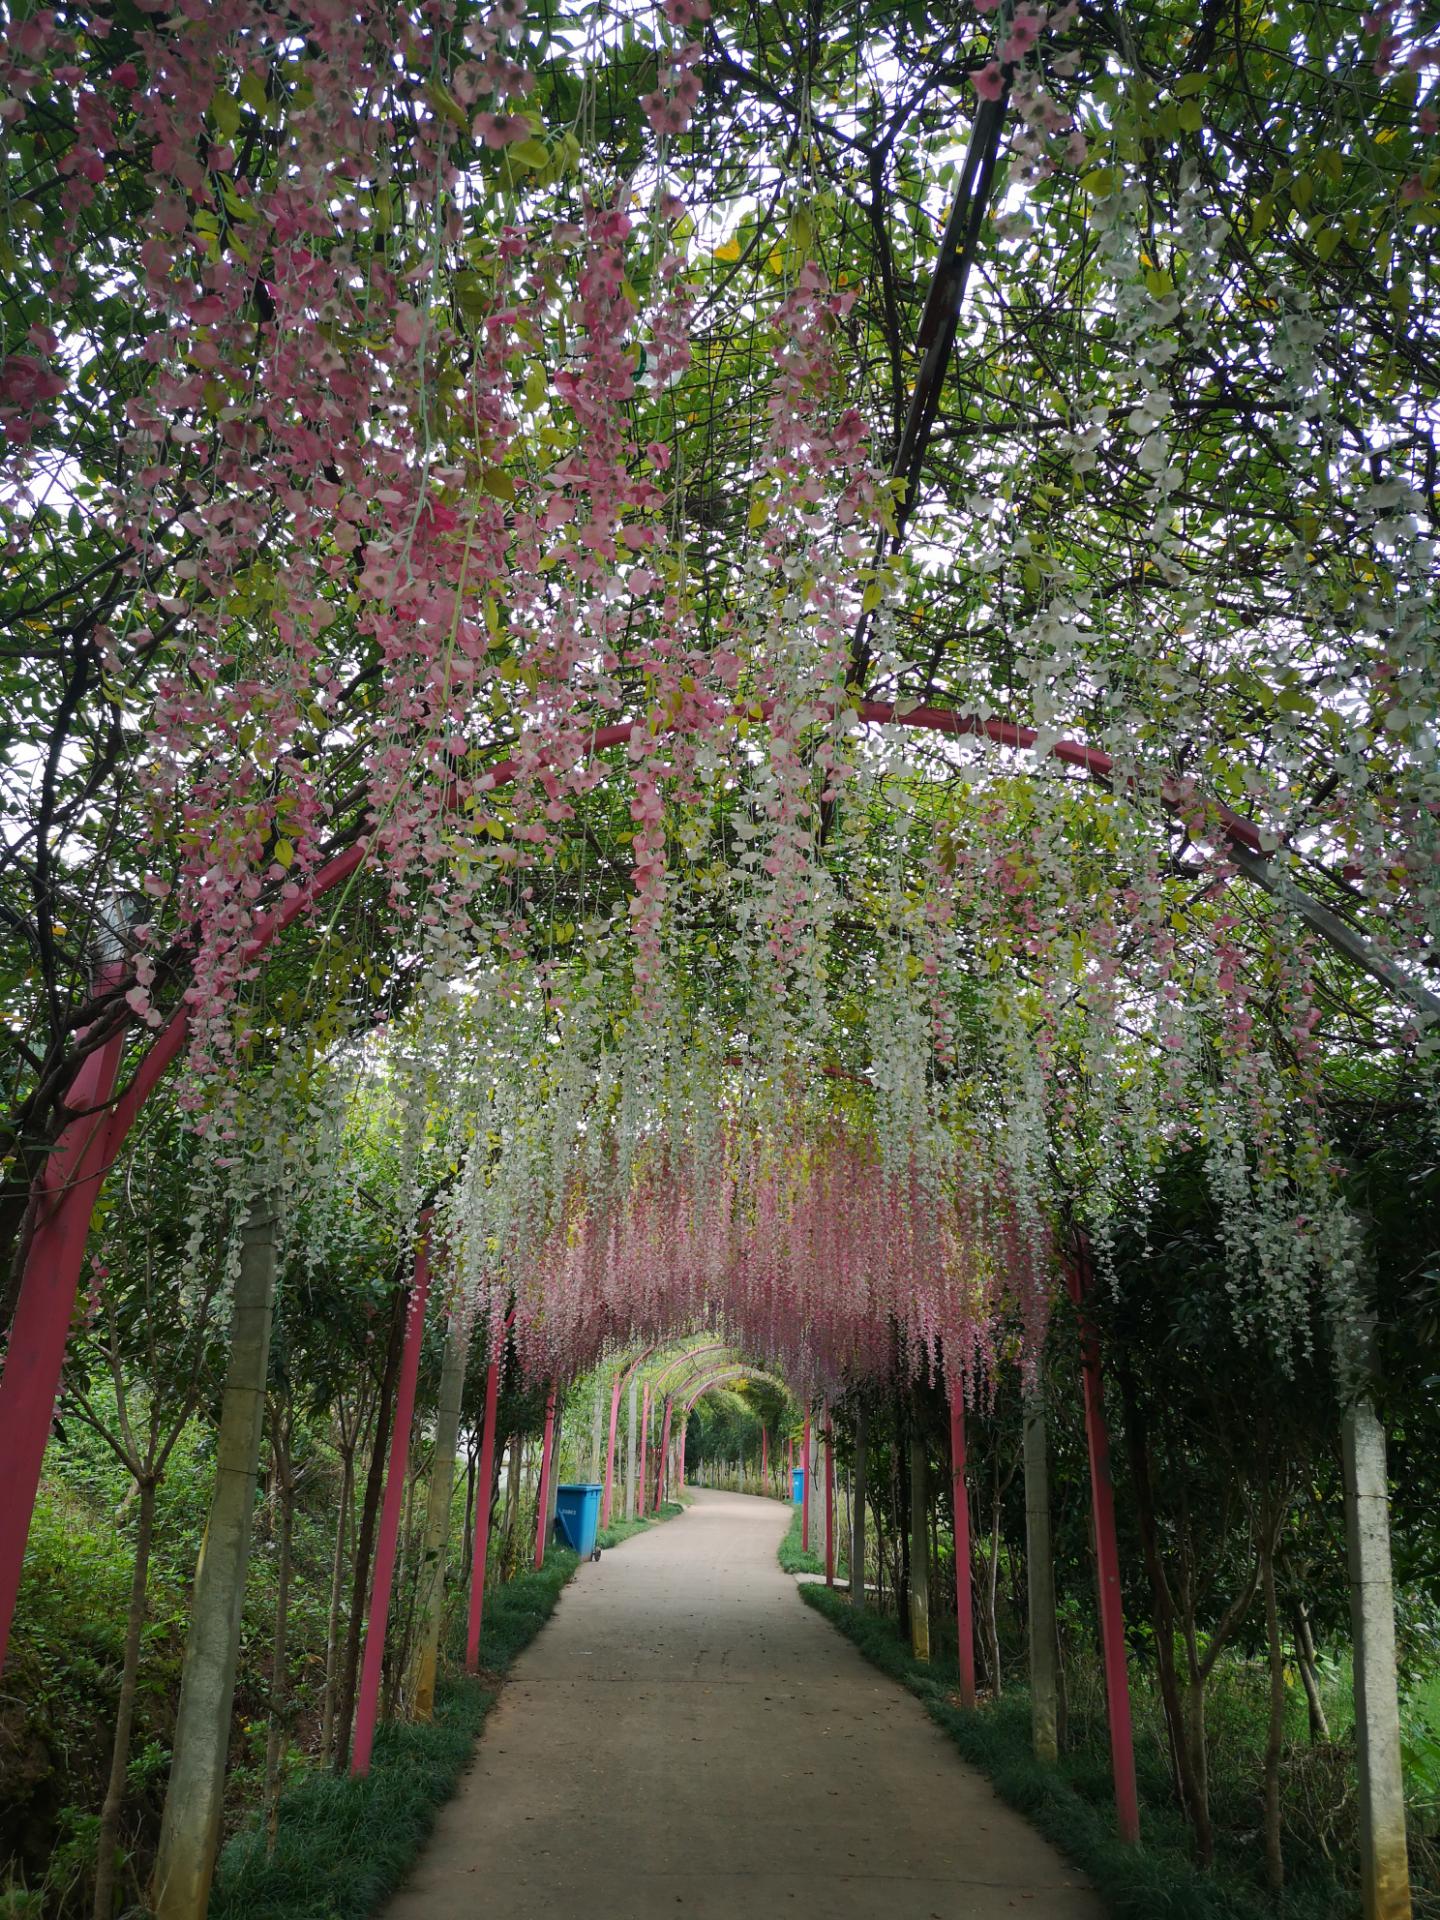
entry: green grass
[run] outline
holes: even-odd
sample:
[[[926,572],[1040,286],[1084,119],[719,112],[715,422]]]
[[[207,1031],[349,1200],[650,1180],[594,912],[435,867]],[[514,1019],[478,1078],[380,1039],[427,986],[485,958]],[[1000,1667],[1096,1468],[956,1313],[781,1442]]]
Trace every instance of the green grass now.
[[[447,1674],[437,1688],[435,1720],[427,1725],[391,1724],[378,1730],[371,1773],[360,1781],[315,1771],[283,1794],[276,1854],[267,1862],[262,1834],[252,1829],[235,1837],[223,1851],[210,1907],[211,1920],[366,1920],[402,1881],[432,1828],[438,1807],[452,1795],[495,1694],[494,1687],[462,1674]],[[554,1548],[541,1571],[526,1570],[487,1599],[480,1662],[488,1675],[503,1675],[544,1624],[580,1562],[572,1552]]]
[[[797,1505],[794,1509],[790,1526],[778,1549],[779,1562],[783,1571],[793,1574],[801,1572],[822,1575],[826,1572],[823,1557],[814,1551],[805,1551],[801,1545],[803,1517],[801,1508]],[[848,1577],[848,1563],[842,1539],[836,1541],[836,1578]],[[812,1524],[812,1538],[818,1538],[817,1530]]]
[[[608,1550],[639,1534],[650,1531],[654,1526],[672,1518],[684,1511],[686,1503],[668,1501],[663,1503],[657,1514],[638,1519],[614,1521],[610,1527],[599,1530],[596,1541],[602,1550]]]
[[[1173,1804],[1167,1775],[1159,1763],[1139,1764],[1144,1845],[1138,1850],[1123,1845],[1114,1835],[1108,1757],[1087,1750],[1065,1755],[1056,1768],[1039,1763],[1031,1753],[1028,1702],[1020,1691],[979,1711],[966,1711],[954,1703],[959,1674],[945,1661],[926,1666],[913,1660],[905,1640],[891,1618],[852,1608],[848,1597],[819,1586],[802,1585],[801,1597],[854,1642],[865,1657],[915,1695],[967,1760],[988,1775],[998,1792],[1088,1876],[1115,1920],[1350,1920],[1360,1911],[1357,1898],[1327,1877],[1296,1878],[1277,1906],[1247,1874],[1243,1863],[1225,1859],[1211,1876],[1200,1872],[1190,1860],[1185,1826]],[[1249,1850],[1258,1873],[1258,1840]]]
[[[361,1781],[313,1771],[283,1793],[275,1857],[266,1861],[263,1836],[253,1828],[234,1837],[222,1853],[210,1906],[211,1920],[365,1920],[400,1886],[433,1827],[438,1808],[452,1795],[496,1694],[492,1684],[451,1671],[438,1682],[434,1720],[428,1725],[393,1724],[379,1728],[370,1775]],[[480,1660],[487,1677],[503,1676],[552,1613],[563,1589],[581,1563],[573,1552],[552,1546],[541,1571],[526,1570],[487,1597]],[[601,1549],[609,1549],[683,1512],[682,1504],[667,1501],[656,1516],[615,1525],[599,1534]],[[458,1667],[464,1619],[457,1614],[447,1650]]]

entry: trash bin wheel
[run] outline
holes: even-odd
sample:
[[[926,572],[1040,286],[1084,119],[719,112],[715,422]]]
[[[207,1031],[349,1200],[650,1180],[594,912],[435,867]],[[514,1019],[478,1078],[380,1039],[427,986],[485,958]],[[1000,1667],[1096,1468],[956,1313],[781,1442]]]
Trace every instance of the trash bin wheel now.
[[[591,1558],[593,1562],[598,1562],[601,1558],[602,1549],[596,1545],[592,1552]]]

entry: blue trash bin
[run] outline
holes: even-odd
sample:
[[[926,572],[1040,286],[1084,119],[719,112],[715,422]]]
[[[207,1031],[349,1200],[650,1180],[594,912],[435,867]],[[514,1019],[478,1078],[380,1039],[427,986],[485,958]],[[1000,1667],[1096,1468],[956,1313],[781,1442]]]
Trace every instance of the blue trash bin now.
[[[568,1545],[583,1558],[595,1556],[602,1491],[600,1483],[567,1483],[557,1488],[556,1525]]]
[[[804,1480],[805,1470],[803,1466],[792,1468],[792,1504],[798,1505],[802,1504],[804,1496]]]

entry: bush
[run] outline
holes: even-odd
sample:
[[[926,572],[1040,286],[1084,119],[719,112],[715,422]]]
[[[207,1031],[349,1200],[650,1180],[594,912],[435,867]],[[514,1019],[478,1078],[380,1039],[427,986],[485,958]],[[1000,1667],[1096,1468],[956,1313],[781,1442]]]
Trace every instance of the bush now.
[[[1028,1700],[1020,1689],[981,1710],[963,1710],[957,1700],[958,1673],[948,1662],[918,1663],[893,1619],[856,1608],[821,1585],[801,1586],[802,1598],[851,1639],[867,1659],[915,1694],[965,1758],[989,1776],[1002,1798],[1024,1815],[1089,1877],[1116,1920],[1349,1920],[1360,1911],[1355,1895],[1328,1877],[1297,1878],[1277,1906],[1248,1876],[1240,1858],[1226,1858],[1212,1875],[1203,1874],[1190,1860],[1186,1827],[1171,1798],[1164,1770],[1152,1764],[1138,1767],[1144,1843],[1138,1850],[1125,1845],[1115,1836],[1108,1757],[1086,1748],[1064,1754],[1055,1768],[1035,1760],[1031,1748]]]
[[[451,1796],[496,1694],[493,1686],[463,1674],[444,1677],[437,1686],[435,1719],[429,1724],[391,1724],[378,1730],[371,1772],[363,1780],[313,1772],[282,1795],[276,1853],[267,1861],[264,1834],[253,1829],[234,1838],[222,1854],[210,1908],[212,1920],[363,1920],[400,1885],[432,1828],[438,1808]],[[579,1562],[574,1553],[554,1548],[541,1570],[522,1573],[487,1597],[480,1658],[487,1677],[503,1675],[551,1614]]]

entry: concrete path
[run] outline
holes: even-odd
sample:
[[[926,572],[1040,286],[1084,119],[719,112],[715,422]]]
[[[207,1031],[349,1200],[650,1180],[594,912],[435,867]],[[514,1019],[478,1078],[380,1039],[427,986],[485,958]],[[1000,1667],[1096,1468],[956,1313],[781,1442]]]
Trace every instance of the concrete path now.
[[[653,1920],[654,1916],[769,1920],[1102,1920],[1101,1903],[1069,1866],[962,1761],[912,1697],[883,1677],[803,1602],[774,1559],[790,1509],[760,1498],[701,1491],[688,1513],[582,1567],[551,1621],[516,1664],[477,1748],[475,1761],[406,1886],[385,1911],[386,1920]]]

